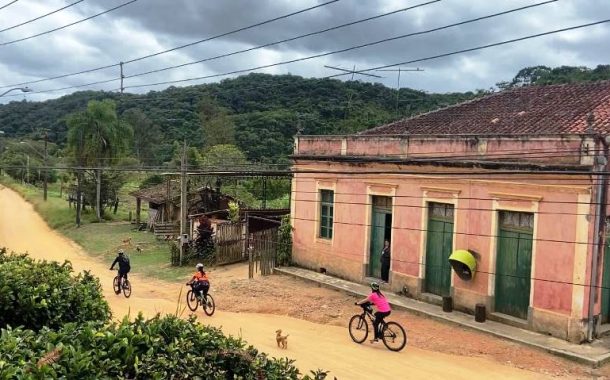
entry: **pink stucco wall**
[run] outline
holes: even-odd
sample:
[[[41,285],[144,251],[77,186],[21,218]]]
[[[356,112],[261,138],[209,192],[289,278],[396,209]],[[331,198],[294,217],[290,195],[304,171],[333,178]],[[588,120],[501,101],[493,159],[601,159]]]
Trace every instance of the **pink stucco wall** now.
[[[562,136],[548,137],[523,137],[519,138],[497,137],[455,137],[405,136],[401,137],[369,136],[338,136],[334,137],[312,136],[300,136],[297,143],[298,149],[294,154],[305,155],[336,155],[359,156],[377,156],[410,158],[425,157],[454,157],[458,156],[473,159],[481,158],[494,159],[507,159],[518,160],[528,155],[528,161],[550,161],[555,163],[572,164],[584,163],[583,159],[592,154],[594,149],[593,142],[581,137],[566,137]]]
[[[494,268],[491,264],[496,252],[491,252],[491,242],[496,232],[492,230],[494,198],[499,209],[528,209],[538,199],[538,212],[535,216],[536,240],[534,244],[532,284],[533,298],[532,307],[568,316],[572,308],[572,287],[574,267],[578,193],[590,193],[588,178],[556,178],[556,182],[539,175],[521,176],[517,181],[498,177],[447,179],[433,175],[436,167],[400,167],[380,164],[354,165],[335,163],[318,163],[296,159],[296,168],[346,171],[352,173],[339,175],[296,173],[293,191],[294,255],[296,261],[309,266],[327,266],[330,271],[340,272],[344,277],[363,280],[364,274],[361,269],[368,259],[367,235],[371,232],[366,220],[370,208],[368,191],[395,193],[393,219],[392,256],[392,272],[415,279],[420,278],[422,241],[427,236],[422,227],[425,209],[423,201],[425,190],[430,198],[448,198],[452,195],[441,190],[454,190],[457,201],[454,249],[469,249],[479,253],[478,271],[473,281],[465,282],[454,276],[453,287],[484,296],[491,296]],[[334,238],[330,241],[317,238],[318,223],[316,193],[319,188],[335,188]],[[421,171],[421,176],[357,174],[361,171],[382,168],[389,170]],[[504,199],[497,193],[526,195],[531,198],[516,201]]]

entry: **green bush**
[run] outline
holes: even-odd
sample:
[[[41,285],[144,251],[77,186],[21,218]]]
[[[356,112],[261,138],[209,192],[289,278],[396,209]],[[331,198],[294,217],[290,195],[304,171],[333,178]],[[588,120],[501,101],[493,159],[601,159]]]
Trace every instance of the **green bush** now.
[[[22,326],[27,329],[39,330],[45,326],[52,329],[57,328],[68,322],[82,322],[91,321],[106,322],[111,316],[110,309],[102,294],[99,280],[87,272],[74,276],[71,264],[67,261],[62,264],[55,262],[35,261],[25,255],[8,255],[3,247],[0,251],[0,328],[8,326]]]
[[[277,261],[278,265],[283,266],[290,265],[292,261],[292,227],[290,221],[290,216],[289,215],[282,217],[281,225],[278,232],[278,240]]]
[[[38,333],[21,329],[5,329],[0,336],[0,379],[29,377],[36,378],[81,378],[86,379],[105,378],[154,379],[302,379],[292,360],[271,358],[252,347],[248,347],[239,339],[224,336],[219,329],[199,324],[193,319],[183,320],[173,316],[157,317],[145,321],[140,314],[133,323],[125,319],[120,323],[103,326],[90,322],[85,324],[67,324],[58,332],[45,328]]]

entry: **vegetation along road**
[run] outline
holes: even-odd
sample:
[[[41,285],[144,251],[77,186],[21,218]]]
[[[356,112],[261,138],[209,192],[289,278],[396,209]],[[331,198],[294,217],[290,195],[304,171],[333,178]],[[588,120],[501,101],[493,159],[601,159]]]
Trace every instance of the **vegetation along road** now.
[[[445,354],[412,347],[408,347],[400,353],[394,353],[387,350],[383,346],[359,345],[352,343],[345,327],[317,324],[289,317],[265,314],[235,313],[224,309],[222,298],[217,297],[218,310],[213,317],[205,317],[200,310],[197,315],[206,323],[221,327],[228,334],[239,335],[259,349],[275,356],[287,356],[297,360],[297,366],[304,371],[319,368],[327,369],[339,379],[374,379],[388,378],[395,379],[416,378],[439,379],[503,379],[512,378],[525,379],[546,378],[542,375],[500,364],[488,359]],[[133,293],[129,299],[113,294],[111,284],[115,273],[108,270],[108,263],[98,262],[83,251],[81,247],[52,230],[24,199],[10,189],[0,186],[0,245],[17,252],[28,252],[33,258],[62,261],[70,259],[76,271],[89,270],[101,279],[104,289],[104,294],[112,308],[115,318],[129,314],[133,317],[140,311],[149,316],[159,313],[176,313],[177,309],[186,316],[183,303],[178,307],[178,301],[185,295],[177,285],[166,283],[136,274],[132,275]],[[279,328],[290,333],[288,350],[277,349],[273,331]]]

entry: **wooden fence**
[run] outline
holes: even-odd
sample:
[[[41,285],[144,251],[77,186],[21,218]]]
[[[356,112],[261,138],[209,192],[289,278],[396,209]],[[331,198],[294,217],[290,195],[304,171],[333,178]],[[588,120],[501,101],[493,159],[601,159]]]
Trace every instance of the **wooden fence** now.
[[[263,230],[253,233],[248,243],[249,247],[249,277],[254,278],[254,273],[259,272],[264,276],[272,274],[275,266],[275,262],[277,251],[278,231],[278,227],[275,227]]]
[[[245,223],[242,222],[238,223],[225,223],[217,225],[215,239],[215,260],[217,265],[222,265],[236,263],[245,260],[244,247],[244,233]]]

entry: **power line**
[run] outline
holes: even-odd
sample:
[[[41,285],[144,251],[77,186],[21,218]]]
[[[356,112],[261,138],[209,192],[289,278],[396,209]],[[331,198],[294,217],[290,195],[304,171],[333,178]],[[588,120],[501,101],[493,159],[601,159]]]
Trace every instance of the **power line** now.
[[[0,11],[1,10],[19,1],[20,0],[14,0],[0,7]]]
[[[38,37],[55,32],[89,20],[111,12],[131,4],[138,0],[131,0],[127,2],[107,10],[88,17],[53,29],[33,35],[26,37],[6,42],[0,43],[0,46],[5,46],[24,41]]]
[[[427,34],[438,31],[504,15],[536,7],[558,1],[559,0],[550,0],[545,2],[534,4],[505,11],[464,21],[422,31],[405,34],[375,41],[329,52],[317,54],[305,57],[263,65],[251,68],[231,71],[223,73],[197,77],[146,84],[127,86],[124,88],[137,88],[168,84],[180,83],[198,80],[207,79],[243,73],[263,69],[304,61],[350,51],[383,43],[414,36]],[[395,66],[399,64],[382,66],[364,70],[358,70],[354,72],[370,71]],[[490,46],[466,49],[464,52],[475,50],[479,50]],[[335,74],[323,78],[331,78],[350,74]],[[564,30],[556,30],[545,34],[557,33]],[[585,26],[580,26],[565,29],[568,30],[580,28]],[[505,41],[497,44],[506,44],[510,42]],[[428,60],[433,58],[428,57],[421,60]],[[530,36],[521,39],[535,38]],[[438,55],[438,57],[446,56],[445,55]],[[418,60],[406,63],[417,62]],[[603,22],[608,22],[608,19]]]
[[[280,16],[254,24],[210,37],[161,51],[151,54],[123,61],[123,64],[131,63],[164,54],[184,48],[192,46],[215,39],[216,39],[247,30],[300,14],[338,2],[339,0],[332,0],[310,7],[306,8]],[[0,88],[5,88],[26,85],[68,77],[97,71],[114,67],[118,67],[121,63],[116,63],[75,72],[37,80],[2,86]]]
[[[28,24],[46,17],[54,14],[83,2],[84,0],[79,0],[77,1],[60,8],[53,11],[45,14],[24,22],[2,29],[0,29],[0,33],[17,28],[24,25]]]
[[[235,51],[228,53],[181,64],[148,71],[125,76],[125,78],[130,78],[142,76],[188,66],[196,64],[210,61],[235,55],[285,43],[312,36],[318,35],[350,26],[384,17],[439,2],[442,0],[433,0],[427,2],[389,12],[339,25],[289,38],[268,43],[245,49]]]

